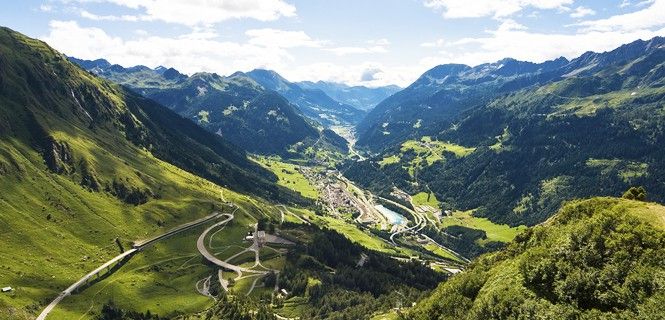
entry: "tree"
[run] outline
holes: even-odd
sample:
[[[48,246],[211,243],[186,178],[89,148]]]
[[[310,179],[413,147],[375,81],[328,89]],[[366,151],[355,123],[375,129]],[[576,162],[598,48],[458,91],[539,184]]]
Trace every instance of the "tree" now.
[[[647,195],[647,193],[644,187],[640,186],[636,187],[632,187],[625,192],[622,197],[626,199],[641,201],[646,201]]]
[[[277,279],[276,273],[272,270],[265,276],[264,281],[264,285],[269,288],[275,286]]]

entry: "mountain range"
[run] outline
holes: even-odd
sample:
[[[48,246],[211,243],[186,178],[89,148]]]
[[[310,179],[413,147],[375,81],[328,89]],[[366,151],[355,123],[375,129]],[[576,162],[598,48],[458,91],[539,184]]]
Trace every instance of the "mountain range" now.
[[[538,64],[507,59],[474,67],[463,65],[440,65],[426,72],[410,86],[381,102],[358,126],[358,146],[368,149],[374,156],[369,161],[352,163],[346,169],[347,176],[387,195],[393,186],[415,193],[432,190],[445,207],[456,210],[474,210],[475,214],[503,223],[532,225],[546,220],[565,200],[596,195],[616,195],[633,185],[645,185],[650,192],[650,198],[656,201],[665,200],[662,186],[665,166],[662,160],[665,140],[663,105],[665,97],[665,38],[657,37],[647,41],[639,40],[605,53],[588,52],[570,61],[562,58]]]
[[[119,66],[104,59],[84,60],[65,56],[44,43],[4,27],[0,29],[0,254],[0,319],[33,319],[39,314],[50,319],[309,319],[658,319],[662,316],[665,251],[665,170],[665,38],[635,41],[610,51],[535,63],[508,58],[476,66],[449,64],[432,67],[407,88],[350,86],[327,82],[290,82],[272,70],[258,69],[226,76],[205,72],[186,75],[171,67]]]
[[[103,59],[92,61],[71,58],[69,59],[94,74],[124,85],[141,95],[154,100],[168,107],[185,117],[191,119],[210,131],[253,153],[287,155],[291,149],[298,148],[303,149],[315,143],[319,143],[321,148],[328,147],[333,150],[346,150],[346,142],[338,143],[340,139],[332,132],[323,128],[317,123],[303,116],[301,110],[272,89],[267,89],[255,81],[252,77],[240,72],[225,77],[212,73],[196,73],[189,77],[172,68],[160,67],[153,69],[143,66],[138,66],[127,68],[117,65],[113,65]]]
[[[277,176],[248,158],[245,151],[159,104],[111,82],[94,76],[70,62],[67,58],[44,43],[3,27],[0,31],[0,225],[3,245],[0,278],[5,285],[11,284],[16,292],[0,296],[0,319],[34,319],[39,312],[34,306],[58,295],[62,290],[107,260],[131,247],[133,241],[151,236],[158,232],[210,214],[216,204],[210,201],[224,192],[229,200],[242,194],[258,204],[274,201],[307,205],[312,203],[292,190],[277,185]]]
[[[326,127],[344,125],[354,125],[360,121],[364,116],[365,112],[347,104],[334,100],[323,91],[319,89],[312,89],[304,88],[283,78],[277,73],[271,70],[255,69],[246,74],[265,88],[277,92],[294,104],[308,117],[317,121]]]
[[[395,85],[391,85],[380,87],[352,86],[340,83],[321,81],[314,82],[310,81],[303,81],[296,84],[305,89],[317,89],[321,90],[334,99],[338,101],[352,106],[356,108],[367,112],[374,108],[379,103],[402,89]]]

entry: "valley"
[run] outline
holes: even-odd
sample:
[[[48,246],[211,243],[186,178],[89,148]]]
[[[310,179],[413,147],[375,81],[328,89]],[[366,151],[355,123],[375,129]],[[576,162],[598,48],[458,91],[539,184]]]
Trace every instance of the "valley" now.
[[[524,53],[520,46],[499,53],[539,54],[538,59],[498,58],[477,38],[425,40],[431,33],[411,34],[398,45],[387,38],[361,39],[336,20],[335,31],[315,35],[290,29],[310,23],[312,7],[272,0],[259,8],[250,1],[202,3],[195,16],[190,3],[101,1],[51,1],[32,11],[52,18],[47,27],[71,29],[34,38],[4,26],[0,31],[0,319],[161,320],[259,320],[662,319],[665,296],[665,42],[662,31],[627,34],[606,44],[588,43],[590,51],[553,55],[551,47]],[[522,4],[512,12],[493,9],[478,15],[502,23],[496,31],[485,29],[485,37],[526,35],[532,30],[508,17],[523,20],[553,9],[541,4]],[[444,19],[470,18],[447,1],[426,1],[417,8],[439,11]],[[394,51],[438,52],[439,56],[420,56],[418,67],[403,67],[416,53],[377,63],[356,58],[390,56]],[[557,10],[571,18],[607,14],[563,1]],[[147,27],[131,31],[134,41],[106,35],[105,27],[120,23]],[[86,11],[90,5],[100,12],[119,6],[138,15],[99,15]],[[59,21],[74,12],[97,29],[78,21]],[[327,16],[338,14],[333,10],[315,18],[324,32]],[[83,47],[98,41],[99,49],[71,50],[74,42]],[[162,34],[184,30],[192,31],[167,41]],[[285,16],[295,20],[284,30],[275,29]],[[243,32],[238,32],[249,14],[256,20]],[[343,46],[332,39],[342,33],[351,41]],[[647,8],[665,3],[658,0],[634,5]],[[183,52],[200,54],[202,59],[183,59]],[[431,63],[458,59],[476,64]],[[451,54],[454,47],[468,54]]]

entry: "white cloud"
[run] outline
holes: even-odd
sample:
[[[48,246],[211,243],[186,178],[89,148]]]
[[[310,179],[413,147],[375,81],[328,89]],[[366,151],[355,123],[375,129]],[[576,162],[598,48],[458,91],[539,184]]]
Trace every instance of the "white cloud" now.
[[[527,61],[540,62],[561,57],[574,58],[587,51],[603,52],[638,39],[648,39],[658,36],[665,36],[665,0],[649,0],[649,6],[631,13],[616,15],[605,19],[585,20],[572,25],[580,28],[574,32],[531,32],[524,26],[510,19],[502,18],[499,26],[494,30],[487,31],[487,36],[469,37],[446,43],[445,50],[441,50],[438,55],[423,58],[420,63],[433,66],[444,63],[464,63],[470,65],[492,62],[508,57]],[[582,12],[586,15],[592,14],[579,6],[571,15]]]
[[[381,39],[377,39],[365,41],[367,45],[361,46],[347,46],[329,47],[325,48],[324,50],[331,52],[339,56],[342,56],[356,54],[362,54],[385,53],[389,52],[387,47],[392,43],[387,39],[383,38]]]
[[[387,46],[391,44],[391,43],[388,39],[384,38],[380,39],[371,40],[367,41],[368,44],[376,46]]]
[[[85,59],[96,59],[101,57],[124,66],[144,65],[154,67],[161,65],[173,67],[188,74],[204,71],[227,75],[237,71],[246,71],[256,68],[266,68],[275,70],[286,76],[290,80],[325,80],[372,86],[395,84],[406,85],[415,79],[426,67],[419,67],[418,71],[408,67],[388,67],[370,62],[348,65],[341,65],[334,63],[316,63],[304,65],[295,65],[293,56],[287,50],[295,48],[313,48],[340,54],[385,52],[389,41],[382,39],[366,41],[367,47],[333,47],[325,41],[313,39],[304,32],[273,29],[252,29],[245,32],[247,40],[241,43],[219,40],[219,35],[211,28],[194,28],[192,32],[173,37],[153,36],[143,30],[134,30],[131,40],[110,35],[100,28],[80,26],[76,21],[50,21],[50,33],[40,38],[55,48],[70,56]],[[371,77],[365,76],[363,81],[363,73],[372,69],[376,70]]]
[[[570,17],[575,18],[580,18],[591,15],[595,15],[596,11],[590,8],[589,8],[582,6],[578,6],[570,15]]]
[[[379,79],[377,76],[383,72],[380,68],[372,67],[363,71],[360,77],[360,81],[363,82],[369,82],[374,81]]]
[[[635,3],[629,0],[622,0],[622,1],[619,5],[620,8],[624,8],[632,6],[639,7],[644,6],[650,4],[654,2],[654,0],[645,0]]]
[[[201,71],[215,72],[223,74],[228,74],[240,70],[248,70],[259,67],[277,68],[283,66],[294,58],[283,48],[260,44],[228,42],[215,40],[216,33],[210,31],[202,30],[172,38],[153,36],[145,36],[139,33],[136,40],[127,40],[109,35],[101,29],[81,27],[76,21],[51,21],[49,34],[41,38],[55,48],[70,56],[87,59],[105,58],[112,62],[126,66],[143,65],[154,67],[160,65],[171,66],[181,71],[189,74]]]
[[[574,58],[587,51],[595,51],[599,52],[611,50],[623,44],[631,42],[637,39],[649,39],[653,37],[665,35],[665,28],[654,30],[643,29],[630,31],[613,31],[609,32],[589,31],[571,34],[555,33],[538,33],[525,30],[504,27],[506,21],[499,27],[491,32],[485,37],[479,37],[465,38],[448,44],[445,50],[440,51],[438,55],[424,58],[420,63],[433,66],[444,63],[463,63],[474,66],[482,63],[493,62],[508,57],[527,61],[540,62],[561,57]]]
[[[143,29],[137,29],[132,32],[135,34],[135,35],[145,37],[149,35],[149,32]]]
[[[383,46],[370,46],[366,47],[348,46],[341,46],[343,47],[326,48],[325,50],[329,51],[337,55],[341,56],[355,54],[362,54],[381,53],[385,53],[389,51]]]
[[[267,28],[263,29],[252,29],[245,32],[245,33],[250,39],[247,43],[254,45],[268,47],[286,48],[301,47],[320,47],[326,42],[313,39],[303,31],[289,31]]]
[[[262,21],[269,21],[276,20],[282,17],[292,17],[296,15],[296,7],[281,0],[59,0],[63,2],[77,2],[81,3],[92,2],[106,2],[136,10],[143,11],[139,14],[134,15],[140,20],[151,21],[159,20],[164,22],[181,24],[191,26],[213,24],[232,19],[250,18]],[[91,14],[84,17],[92,19],[98,15]],[[111,16],[101,16],[112,20]]]
[[[492,16],[495,18],[507,17],[521,11],[527,7],[532,7],[538,9],[565,9],[567,5],[572,4],[574,0],[504,0],[500,1],[494,0],[425,0],[424,6],[438,10],[442,10],[443,18],[474,18]]]
[[[511,19],[507,19],[502,21],[497,30],[497,32],[506,32],[518,30],[526,30],[527,28],[526,26],[522,25]]]
[[[422,47],[431,48],[435,48],[442,47],[445,43],[444,39],[437,39],[437,40],[430,42],[421,43],[420,46]]]
[[[89,12],[85,10],[81,10],[80,13],[81,17],[92,20],[99,21],[128,21],[133,22],[146,19],[146,17],[141,17],[133,15],[124,15],[120,16],[110,15],[97,15]]]
[[[292,68],[275,69],[281,74],[291,81],[305,81],[303,80],[316,81],[321,80],[348,84],[349,85],[362,85],[370,87],[375,87],[396,84],[405,87],[412,83],[421,74],[431,67],[417,64],[414,66],[388,66],[380,63],[372,62],[365,62],[357,64],[345,65],[341,65],[331,62],[323,62],[304,65],[299,65]]]
[[[655,0],[650,2],[650,5],[646,8],[633,12],[620,15],[616,15],[605,19],[583,21],[573,25],[583,27],[584,31],[597,31],[601,32],[616,31],[632,31],[659,27],[665,25],[665,0]]]

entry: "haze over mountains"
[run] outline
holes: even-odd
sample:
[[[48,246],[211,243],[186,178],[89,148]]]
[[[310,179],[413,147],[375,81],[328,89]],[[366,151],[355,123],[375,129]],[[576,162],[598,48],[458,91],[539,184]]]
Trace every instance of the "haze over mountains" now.
[[[364,86],[351,86],[341,83],[337,83],[321,81],[314,82],[310,81],[304,81],[296,83],[304,89],[319,89],[323,91],[329,96],[336,100],[350,105],[358,109],[365,111],[369,111],[382,101],[393,94],[401,90],[401,88],[395,85],[391,85],[382,87],[371,88]]]
[[[291,82],[272,70],[257,69],[225,76],[204,72],[186,75],[171,67],[119,66],[102,59],[82,60],[61,54],[46,44],[4,27],[0,30],[0,222],[1,253],[0,286],[12,285],[0,298],[0,317],[34,319],[39,313],[50,319],[143,319],[201,317],[208,319],[393,319],[636,318],[662,318],[665,233],[665,203],[665,37],[637,40],[610,51],[535,63],[508,58],[476,66],[449,64],[435,66],[403,90],[394,86],[371,88],[323,82]],[[72,292],[65,288],[130,247],[138,250]],[[161,234],[169,234],[148,248],[136,244]],[[55,310],[44,307],[55,300]]]

